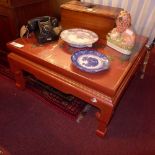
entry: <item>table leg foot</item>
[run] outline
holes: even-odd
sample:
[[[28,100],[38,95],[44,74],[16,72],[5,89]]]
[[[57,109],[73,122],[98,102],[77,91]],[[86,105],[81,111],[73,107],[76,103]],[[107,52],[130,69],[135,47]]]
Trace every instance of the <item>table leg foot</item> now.
[[[106,135],[107,129],[106,127],[104,130],[105,131],[102,131],[98,129],[96,131],[96,135],[100,137],[104,137]]]
[[[101,114],[99,113],[101,112],[96,112],[96,118],[99,119],[100,119]]]
[[[141,71],[140,79],[144,79],[144,77],[146,69],[148,62],[150,54],[150,49],[148,48],[147,52],[144,59],[143,64]]]
[[[15,72],[16,86],[21,89],[24,89],[25,87],[25,80],[23,74],[24,73],[20,70],[19,70]]]
[[[16,87],[20,89],[24,89],[26,87],[22,85],[21,84],[16,82]]]
[[[104,137],[107,131],[107,126],[111,118],[113,110],[113,107],[111,106],[106,106],[108,107],[104,107],[101,111],[96,113],[96,116],[99,121],[98,127],[96,131],[96,134],[101,137]]]

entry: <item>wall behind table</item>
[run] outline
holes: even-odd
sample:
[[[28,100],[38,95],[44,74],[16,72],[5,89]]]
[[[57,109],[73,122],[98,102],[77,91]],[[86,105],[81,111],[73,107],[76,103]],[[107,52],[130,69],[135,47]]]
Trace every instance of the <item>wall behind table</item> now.
[[[155,0],[81,0],[81,2],[86,2],[94,4],[109,5],[107,6],[119,7],[129,11],[132,17],[132,25],[136,33],[139,34],[149,37],[149,44],[151,43],[155,36]]]

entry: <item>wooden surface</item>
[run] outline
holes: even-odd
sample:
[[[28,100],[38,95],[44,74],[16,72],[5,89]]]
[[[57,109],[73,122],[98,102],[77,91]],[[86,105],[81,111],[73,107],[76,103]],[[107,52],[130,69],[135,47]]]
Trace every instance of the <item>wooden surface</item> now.
[[[45,1],[46,0],[1,0],[0,2],[0,6],[1,5],[8,7],[13,7],[11,8],[15,7],[19,7],[24,6],[30,4],[32,4]]]
[[[0,1],[0,52],[2,51],[6,51],[6,43],[11,40],[16,39],[18,36],[19,38],[19,32],[22,25],[27,24],[27,21],[32,18],[45,15],[51,15],[51,12],[49,4],[49,0],[4,0]]]
[[[124,57],[123,55],[107,46],[105,44],[104,40],[100,40],[95,46],[94,48],[100,52],[108,56],[110,62],[110,66],[109,70],[93,74],[83,72],[78,69],[73,65],[71,61],[71,57],[72,53],[78,49],[71,47],[65,43],[61,39],[57,42],[50,43],[40,46],[36,41],[34,37],[30,38],[17,39],[16,42],[23,44],[24,46],[23,48],[19,48],[15,47],[10,44],[7,45],[11,52],[9,55],[9,60],[12,70],[15,74],[16,78],[16,85],[21,88],[25,88],[25,80],[22,71],[25,70],[31,73],[39,79],[52,86],[62,91],[76,96],[84,100],[90,104],[97,107],[100,111],[97,113],[97,117],[99,120],[99,125],[96,131],[97,135],[103,136],[106,131],[107,125],[112,115],[114,108],[118,102],[120,97],[128,83],[132,77],[135,73],[139,65],[144,58],[146,51],[145,46],[147,39],[141,36],[137,36],[136,40],[136,44],[131,57]]]
[[[56,16],[59,20],[60,18],[60,7],[62,4],[67,2],[71,0],[50,0],[51,11],[53,12],[54,16]]]
[[[89,3],[83,3],[79,1],[71,1],[61,5],[61,23],[63,28],[65,29],[72,28],[77,28],[75,27],[81,28],[85,28],[91,30],[95,32],[99,35],[100,38],[104,38],[105,39],[108,32],[110,32],[115,25],[115,20],[119,13],[122,9],[118,8],[110,7],[109,6],[95,5],[91,6],[91,9]]]

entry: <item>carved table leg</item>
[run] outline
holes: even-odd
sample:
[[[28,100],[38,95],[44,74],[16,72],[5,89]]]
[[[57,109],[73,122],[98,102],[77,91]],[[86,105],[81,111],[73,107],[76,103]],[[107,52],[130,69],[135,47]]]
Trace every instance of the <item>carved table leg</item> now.
[[[8,60],[10,65],[11,70],[14,74],[16,82],[16,86],[21,89],[24,89],[25,87],[25,83],[26,83],[25,79],[23,75],[23,71],[19,68],[21,68],[20,64],[16,62],[16,58],[17,59],[15,55],[12,53],[11,52],[8,56]]]
[[[99,112],[96,113],[96,117],[99,119],[99,123],[98,127],[96,131],[96,134],[101,137],[103,137],[105,134],[107,130],[107,126],[111,118],[113,110],[113,107],[109,105],[109,106],[104,107],[104,109],[103,109]]]
[[[146,69],[148,62],[150,54],[150,48],[148,46],[147,49],[148,47],[147,52],[144,59],[142,68],[141,73],[142,71],[140,78],[141,79],[143,79],[145,74]]]
[[[16,82],[16,86],[21,89],[24,89],[25,87],[25,81],[22,70],[17,70],[15,71],[14,71]]]

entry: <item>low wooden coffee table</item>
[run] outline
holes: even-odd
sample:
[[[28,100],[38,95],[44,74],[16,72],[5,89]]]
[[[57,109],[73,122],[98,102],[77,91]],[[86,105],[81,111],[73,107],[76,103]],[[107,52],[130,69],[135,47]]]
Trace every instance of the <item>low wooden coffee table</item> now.
[[[108,56],[110,61],[110,68],[106,71],[99,72],[94,74],[90,73],[83,72],[78,69],[72,64],[71,57],[74,51],[77,51],[78,49],[71,47],[61,40],[57,42],[49,43],[43,45],[39,45],[34,37],[28,38],[20,38],[14,41],[21,44],[25,46],[20,48],[11,45],[11,42],[6,45],[10,51],[8,57],[10,64],[12,70],[15,75],[16,81],[16,86],[22,89],[25,87],[25,79],[23,75],[23,71],[26,71],[32,74],[38,79],[58,89],[63,92],[73,95],[80,98],[90,104],[98,108],[99,112],[96,115],[99,121],[98,127],[96,131],[97,135],[101,136],[105,135],[108,123],[111,118],[113,111],[119,100],[128,83],[137,70],[138,66],[142,63],[147,52],[145,45],[147,42],[147,38],[141,36],[137,36],[136,40],[136,44],[131,57],[127,57],[105,45],[105,41],[101,40],[97,43],[94,48],[100,52]]]

